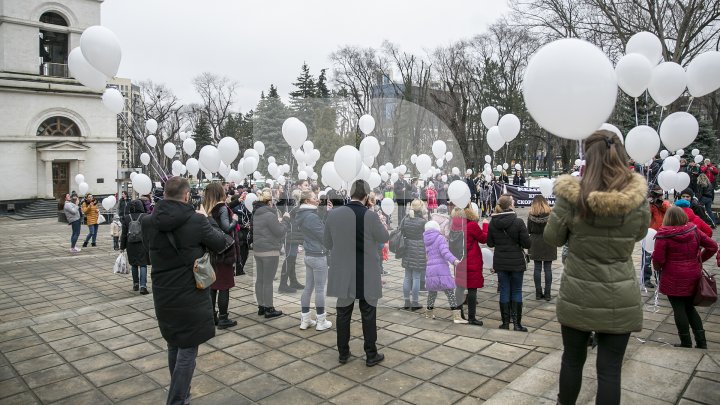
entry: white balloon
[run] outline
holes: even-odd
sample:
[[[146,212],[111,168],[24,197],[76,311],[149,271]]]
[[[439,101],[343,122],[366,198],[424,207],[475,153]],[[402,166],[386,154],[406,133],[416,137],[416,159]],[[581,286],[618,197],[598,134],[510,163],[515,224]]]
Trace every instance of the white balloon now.
[[[502,165],[498,165],[497,167],[496,165],[496,171],[501,172],[503,170]]]
[[[399,175],[396,173],[392,173],[390,176],[390,181],[393,183],[397,182],[399,179]]]
[[[281,166],[281,170],[284,172],[282,173],[288,173],[290,171],[290,167],[289,164],[284,164]]]
[[[648,32],[638,32],[631,37],[628,42],[625,49],[626,54],[638,53],[646,57],[649,62],[653,66],[657,65],[662,58],[662,45],[660,40],[655,34]]]
[[[676,173],[680,170],[680,166],[681,166],[679,158],[675,156],[670,156],[663,161],[663,167],[662,165],[663,170],[667,171],[671,171]]]
[[[492,269],[493,267],[493,262],[494,256],[493,251],[487,248],[481,248],[481,250],[483,261],[483,268],[486,269]]]
[[[278,165],[274,162],[272,162],[268,164],[268,172],[272,177],[276,178],[279,174]]]
[[[541,127],[562,138],[578,140],[588,137],[608,118],[614,108],[617,96],[617,84],[614,69],[606,54],[596,46],[584,40],[569,38],[555,41],[540,48],[531,59],[526,70],[523,86],[523,94],[528,111]]]
[[[509,164],[507,163],[503,163],[502,167],[505,171],[506,170],[509,168]]]
[[[582,159],[576,159],[574,163],[576,167],[577,166],[580,166],[582,161],[580,160]]]
[[[491,163],[492,159],[490,155],[485,155],[484,159],[486,163]]]
[[[153,135],[149,135],[146,139],[147,142],[149,146],[154,148],[157,144],[157,138]]]
[[[154,119],[148,119],[146,122],[145,127],[149,134],[155,134],[158,128],[158,124],[156,120]]]
[[[223,177],[227,179],[228,179],[232,169],[223,162],[221,161],[218,169],[218,173]]]
[[[374,161],[374,157],[370,155],[367,155],[362,158],[363,163],[367,166],[369,167],[373,165]]]
[[[253,212],[253,204],[258,198],[256,194],[254,193],[248,193],[245,198],[244,203],[245,207],[251,212]]]
[[[210,172],[214,173],[218,172],[220,165],[220,156],[219,152],[216,147],[210,145],[206,145],[200,150],[199,157],[199,162]]]
[[[702,155],[696,155],[694,158],[694,162],[700,164],[698,163],[702,163],[704,159]]]
[[[648,91],[650,95],[657,104],[664,107],[670,104],[680,97],[686,88],[687,80],[685,70],[678,64],[674,62],[664,62],[654,67],[651,74],[650,82],[648,86]]]
[[[460,175],[460,171],[459,168],[455,167],[453,167],[451,171],[452,174],[456,176],[459,176]]]
[[[259,155],[264,155],[265,150],[265,146],[263,142],[259,141],[255,141],[253,145],[253,149],[256,150]]]
[[[104,74],[96,69],[88,63],[82,53],[80,47],[77,47],[72,50],[68,56],[68,66],[71,76],[86,87],[97,90],[105,89],[107,83],[107,79]]]
[[[448,197],[457,207],[464,208],[470,203],[471,196],[470,191],[466,182],[461,180],[454,180],[449,186],[447,191]]]
[[[497,124],[498,128],[503,139],[507,142],[509,142],[515,139],[519,133],[521,128],[521,124],[519,119],[516,115],[512,114],[507,114],[500,118],[498,125]]]
[[[447,162],[451,161],[454,155],[453,156],[452,152],[449,151],[445,153],[445,161],[447,161]]]
[[[276,163],[276,161],[275,157],[272,156],[268,158],[268,163],[271,164]]]
[[[477,204],[473,202],[471,202],[471,207],[474,212],[478,214],[480,213],[479,208]]]
[[[422,154],[417,157],[415,165],[420,173],[425,173],[429,171],[432,165],[432,160],[430,156],[426,154]]]
[[[664,119],[660,127],[660,136],[663,143],[668,150],[677,150],[689,146],[696,138],[699,132],[699,125],[696,118],[689,113],[680,111],[671,114]]]
[[[681,157],[684,155],[684,150],[682,149],[678,149],[680,150],[676,151],[676,156]]]
[[[680,172],[676,174],[675,179],[675,190],[683,190],[689,187],[690,183],[690,177],[688,173],[686,172]]]
[[[379,155],[380,150],[380,146],[379,142],[376,137],[372,136],[367,136],[361,141],[359,149],[363,157],[370,156],[375,157]]]
[[[115,114],[120,114],[124,109],[125,105],[125,101],[120,91],[114,88],[107,88],[103,94],[102,101],[105,107],[109,110]]]
[[[700,153],[699,149],[695,148],[697,149],[692,149],[691,154],[693,155],[691,156],[696,156]]]
[[[228,165],[232,164],[237,157],[239,153],[239,146],[238,142],[234,138],[228,137],[223,137],[218,143],[217,148],[219,152],[221,160]]]
[[[657,153],[660,147],[660,139],[654,128],[645,125],[641,125],[634,128],[628,132],[625,142],[625,147],[629,156],[637,162],[646,162],[654,157]]]
[[[677,173],[670,171],[662,171],[658,176],[657,181],[661,188],[666,191],[670,190],[674,188],[676,184],[676,177]]]
[[[387,172],[382,172],[384,173],[380,173],[381,180],[384,182],[389,181],[387,180],[391,177],[390,176]]]
[[[175,157],[176,151],[176,146],[172,143],[166,143],[163,147],[163,151],[166,157],[171,158],[171,159]]]
[[[142,173],[138,173],[132,181],[133,188],[138,194],[143,195],[150,194],[152,187],[152,181],[147,175]]]
[[[83,55],[89,64],[109,78],[114,78],[117,74],[122,56],[121,46],[117,38],[113,32],[102,26],[91,26],[82,33],[80,40],[80,46]]]
[[[321,169],[322,180],[324,184],[331,187],[336,190],[339,190],[342,186],[342,180],[336,171],[334,162],[326,162]]]
[[[720,72],[720,52],[716,51],[706,51],[691,60],[687,67],[687,86],[688,90],[693,97],[700,97],[708,94],[720,88],[720,75],[717,73]]]
[[[116,200],[115,196],[111,195],[102,200],[102,205],[105,210],[109,210],[113,208],[116,204]]]
[[[448,176],[447,175],[443,175],[442,174],[441,179],[443,182],[447,182],[448,178]]]
[[[179,139],[182,141],[186,141],[184,140],[188,139],[188,134],[185,132],[180,132],[179,135]]]
[[[181,169],[182,165],[182,163],[178,160],[174,160],[171,165],[172,169],[176,170],[179,173]]]
[[[375,126],[375,122],[374,118],[370,115],[368,114],[364,114],[366,115],[361,116],[358,122],[358,125],[361,131],[366,135],[370,134],[373,130]]]
[[[277,180],[278,184],[283,185],[285,185],[287,180],[286,179],[283,175],[279,176]]]
[[[550,198],[553,194],[553,187],[554,185],[552,180],[547,178],[541,178],[535,182],[536,185],[539,189],[541,193],[545,198]]]
[[[501,149],[505,145],[505,141],[500,133],[499,129],[496,125],[488,130],[487,137],[487,142],[490,147],[493,151],[497,151]]]
[[[659,154],[660,158],[663,159],[667,158],[669,156],[669,152],[666,150],[661,150]]]
[[[416,154],[412,154],[410,158],[410,160],[412,164],[416,164],[416,161],[418,156]]]
[[[654,252],[655,241],[655,237],[657,233],[658,232],[654,229],[650,228],[649,227],[643,243],[645,251],[652,253]]]
[[[443,159],[437,159],[436,161],[436,165],[438,168],[442,168],[444,164],[444,163]]]
[[[521,165],[519,164],[517,164],[514,166],[515,170],[521,170]]]
[[[605,130],[610,131],[616,134],[622,143],[624,144],[624,138],[621,131],[615,126],[611,124],[607,123],[605,123],[601,125],[599,129],[601,130]]]
[[[403,175],[407,172],[407,167],[405,165],[401,165],[397,167],[399,173]]]
[[[395,204],[392,198],[384,198],[381,202],[381,208],[383,212],[387,215],[391,215],[394,212]]]
[[[191,155],[195,152],[196,148],[196,144],[195,140],[191,138],[188,138],[183,141],[183,146],[182,144],[183,149],[187,155]]]
[[[243,167],[243,172],[249,174],[254,172],[257,168],[259,162],[258,161],[254,156],[249,156],[244,158]]]
[[[310,157],[313,163],[313,164],[319,160],[320,156],[321,155],[319,150],[317,149],[313,149],[310,154]]]
[[[198,170],[199,172],[199,164],[196,158],[189,158],[186,162],[185,166],[186,166],[188,172],[193,176],[197,176]]]
[[[87,193],[89,189],[89,185],[85,182],[81,182],[78,186],[78,190],[80,195],[83,195]]]
[[[371,174],[371,172],[368,166],[362,163],[361,168],[361,169],[357,175],[357,179],[361,179],[367,181],[368,181]]]
[[[78,185],[85,182],[85,179],[83,174],[77,174],[75,177],[75,181]]]
[[[308,140],[307,140],[303,143],[302,148],[305,153],[310,153],[308,152],[314,149],[314,145],[312,141]]]
[[[643,94],[649,84],[653,66],[644,55],[637,53],[631,53],[623,56],[617,64],[615,70],[617,77],[618,85],[625,93],[634,98],[636,98]]]
[[[498,124],[499,114],[496,108],[491,106],[488,106],[483,109],[481,113],[481,119],[484,125],[489,129]]]
[[[140,156],[140,160],[143,165],[148,165],[151,159],[149,154],[145,153],[142,153]]]
[[[367,181],[368,181],[369,186],[373,189],[379,187],[382,182],[381,176],[377,173],[371,173]]]
[[[244,151],[243,157],[247,158],[248,157],[253,157],[257,160],[259,161],[260,160],[260,156],[258,152],[256,150],[252,149],[248,149]]]
[[[445,154],[447,150],[447,148],[445,142],[441,140],[437,140],[433,142],[432,149],[433,155],[434,155],[436,159],[441,159]]]
[[[307,126],[298,119],[294,117],[289,117],[291,118],[286,119],[282,127],[282,133],[285,140],[292,148],[296,149],[300,148],[307,138]]]
[[[131,172],[129,177],[130,177],[131,182],[138,173],[135,172]]]
[[[301,180],[306,180],[308,178],[308,174],[304,171],[299,171],[298,175],[298,179]]]

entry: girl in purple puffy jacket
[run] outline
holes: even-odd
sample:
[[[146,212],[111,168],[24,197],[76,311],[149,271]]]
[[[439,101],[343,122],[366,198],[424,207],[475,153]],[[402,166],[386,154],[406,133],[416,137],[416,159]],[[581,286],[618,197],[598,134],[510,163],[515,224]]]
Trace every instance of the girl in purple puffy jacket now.
[[[438,223],[434,221],[428,221],[425,225],[425,230],[423,237],[427,259],[425,279],[425,284],[428,292],[426,318],[431,319],[435,318],[433,310],[438,291],[443,291],[446,295],[453,312],[453,322],[459,324],[467,324],[466,320],[462,319],[454,291],[455,287],[455,281],[450,271],[448,263],[456,265],[460,262],[449,250],[446,238],[440,232],[440,227]]]

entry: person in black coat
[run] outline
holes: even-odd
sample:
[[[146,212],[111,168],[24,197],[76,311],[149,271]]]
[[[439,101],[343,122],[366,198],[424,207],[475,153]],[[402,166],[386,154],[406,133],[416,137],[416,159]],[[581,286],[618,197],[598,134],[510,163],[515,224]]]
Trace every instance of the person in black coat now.
[[[513,185],[518,186],[525,186],[525,178],[521,171],[517,169],[513,178]]]
[[[527,222],[527,226],[530,236],[531,246],[528,252],[530,259],[534,261],[534,282],[536,290],[536,300],[544,299],[549,302],[552,298],[551,294],[552,276],[552,262],[557,260],[557,248],[544,241],[544,230],[550,215],[551,209],[546,199],[541,195],[536,195],[531,205],[529,215]],[[544,272],[545,278],[545,287],[543,292],[541,281],[541,272]]]
[[[405,216],[406,212],[406,206],[408,202],[412,200],[411,195],[411,186],[409,182],[402,177],[400,177],[394,184],[394,198],[398,206],[398,218],[401,219]]]
[[[524,271],[528,268],[523,249],[530,248],[531,244],[529,234],[525,223],[519,219],[513,209],[513,198],[509,195],[502,195],[498,200],[496,208],[491,220],[488,231],[487,245],[494,248],[493,265],[493,270],[497,273],[500,290],[500,305],[502,322],[501,329],[508,329],[511,316],[515,319],[514,330],[528,332],[521,324],[522,314],[522,285]]]
[[[424,203],[420,200],[412,200],[408,214],[409,215],[402,220],[400,228],[405,242],[405,252],[401,262],[402,266],[405,270],[405,274],[403,284],[403,293],[405,301],[404,309],[409,309],[415,311],[421,308],[419,301],[419,293],[421,285],[421,279],[424,279],[424,275],[426,267],[426,260],[425,247],[423,237],[427,214]]]
[[[219,254],[232,246],[233,239],[211,226],[204,211],[197,213],[189,203],[190,187],[186,178],[172,177],[165,182],[164,199],[159,201],[152,214],[144,215],[142,219],[142,238],[153,265],[151,274],[154,306],[160,332],[168,345],[168,358],[171,377],[167,404],[183,404],[187,401],[199,345],[215,336],[215,330],[210,293],[210,289],[197,289],[193,272],[194,261],[204,255],[205,249]]]
[[[140,221],[145,214],[144,206],[141,200],[134,200],[129,203],[129,214],[122,217],[122,231],[120,241],[120,248],[122,251],[127,250],[128,263],[131,267],[131,271],[133,280],[133,291],[140,291],[140,294],[145,295],[149,293],[147,289],[147,267],[150,262],[147,249],[145,247],[142,240],[134,242],[128,241],[128,233],[131,222]]]
[[[473,170],[469,169],[466,172],[466,176],[464,180],[468,187],[470,191],[471,197],[471,201],[477,203],[478,193],[477,187],[475,182],[472,177],[472,171]]]
[[[244,269],[249,255],[249,245],[251,242],[249,238],[252,222],[252,212],[249,211],[245,204],[247,193],[248,192],[242,191],[239,195],[237,194],[231,198],[231,202],[228,205],[237,216],[238,220],[239,230],[236,234],[236,241],[237,261],[235,265],[235,276],[245,275]]]

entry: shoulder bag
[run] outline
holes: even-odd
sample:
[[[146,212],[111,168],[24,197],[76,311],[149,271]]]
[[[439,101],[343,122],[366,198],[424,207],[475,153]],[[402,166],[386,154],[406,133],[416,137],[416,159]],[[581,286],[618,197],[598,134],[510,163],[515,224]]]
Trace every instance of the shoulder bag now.
[[[200,289],[204,289],[213,284],[216,280],[216,275],[211,263],[209,251],[206,251],[200,258],[195,260],[193,264],[193,273],[196,283],[196,288]],[[170,243],[176,251],[179,256],[181,256],[176,244],[174,234],[171,232],[166,232],[166,234]]]

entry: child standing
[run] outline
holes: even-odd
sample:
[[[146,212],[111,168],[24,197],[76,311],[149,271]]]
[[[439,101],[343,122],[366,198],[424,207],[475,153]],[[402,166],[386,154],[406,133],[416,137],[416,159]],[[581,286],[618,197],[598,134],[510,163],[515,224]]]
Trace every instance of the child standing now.
[[[426,287],[428,291],[426,318],[431,319],[435,318],[433,310],[438,291],[442,291],[445,293],[453,313],[453,322],[457,324],[467,324],[469,321],[462,319],[454,291],[455,285],[455,281],[450,271],[448,264],[458,265],[460,262],[449,250],[447,242],[445,238],[440,232],[440,225],[434,221],[430,221],[425,224],[423,236],[427,258],[426,276]]]
[[[111,233],[113,240],[113,246],[115,251],[119,250],[119,240],[121,235],[122,229],[122,225],[119,217],[116,216],[113,220],[110,227]]]

